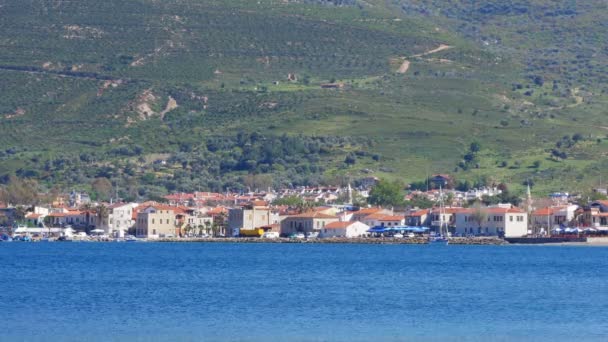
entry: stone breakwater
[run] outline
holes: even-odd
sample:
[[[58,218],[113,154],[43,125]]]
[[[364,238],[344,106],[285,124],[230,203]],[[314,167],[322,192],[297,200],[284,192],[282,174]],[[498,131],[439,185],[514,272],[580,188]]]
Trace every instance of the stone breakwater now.
[[[166,238],[152,241],[159,242],[204,243],[281,243],[304,244],[427,244],[428,239],[424,238],[335,238],[295,239],[283,238],[273,239],[251,238]],[[501,245],[508,243],[500,238],[484,237],[478,237],[462,238],[450,238],[449,244],[454,245]]]

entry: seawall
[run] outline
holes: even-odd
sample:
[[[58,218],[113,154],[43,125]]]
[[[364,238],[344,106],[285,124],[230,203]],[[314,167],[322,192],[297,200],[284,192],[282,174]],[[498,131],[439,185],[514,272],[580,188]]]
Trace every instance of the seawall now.
[[[166,239],[151,240],[155,242],[195,243],[280,243],[303,244],[427,244],[428,240],[425,238],[327,238],[305,239],[295,239],[283,238],[273,239],[251,238],[172,238]],[[503,240],[498,238],[486,237],[472,237],[470,238],[450,238],[449,244],[456,245],[502,245],[507,243]]]

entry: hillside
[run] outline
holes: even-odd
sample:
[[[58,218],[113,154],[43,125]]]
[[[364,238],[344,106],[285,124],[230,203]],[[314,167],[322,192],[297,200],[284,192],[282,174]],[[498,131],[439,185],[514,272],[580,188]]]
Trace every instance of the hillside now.
[[[608,125],[605,121],[607,98],[608,27],[603,17],[607,4],[603,1],[513,1],[506,5],[499,1],[432,1],[398,0],[309,1],[183,0],[31,1],[0,0],[0,131],[0,180],[6,182],[10,174],[37,179],[44,187],[87,188],[94,178],[109,177],[124,196],[150,196],[176,190],[242,188],[256,186],[310,184],[374,175],[414,182],[433,172],[453,173],[460,180],[484,183],[505,182],[518,189],[529,178],[540,191],[584,189],[597,182],[606,163]],[[469,146],[478,141],[482,149],[471,154]]]

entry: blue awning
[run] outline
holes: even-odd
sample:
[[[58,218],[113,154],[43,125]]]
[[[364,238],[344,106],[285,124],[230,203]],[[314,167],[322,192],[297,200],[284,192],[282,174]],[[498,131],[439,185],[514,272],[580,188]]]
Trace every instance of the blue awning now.
[[[370,229],[369,228],[368,232],[373,233],[381,233],[389,231],[389,228],[383,227],[374,227]]]
[[[377,226],[368,230],[367,232],[374,233],[395,232],[407,232],[422,233],[426,232],[431,229],[427,227],[419,227],[403,226],[385,227],[381,226]]]

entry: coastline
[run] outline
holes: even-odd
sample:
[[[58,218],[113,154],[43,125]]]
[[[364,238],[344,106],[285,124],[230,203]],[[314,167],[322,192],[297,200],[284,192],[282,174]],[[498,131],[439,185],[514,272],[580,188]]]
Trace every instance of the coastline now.
[[[150,240],[146,242],[181,243],[276,243],[299,244],[373,244],[394,245],[398,244],[421,245],[428,243],[428,239],[424,238],[327,238],[303,239],[297,239],[281,238],[273,239],[251,238],[172,238],[168,239],[164,239]],[[478,237],[474,238],[450,238],[449,244],[456,245],[504,245],[509,243],[501,239],[489,237]]]

